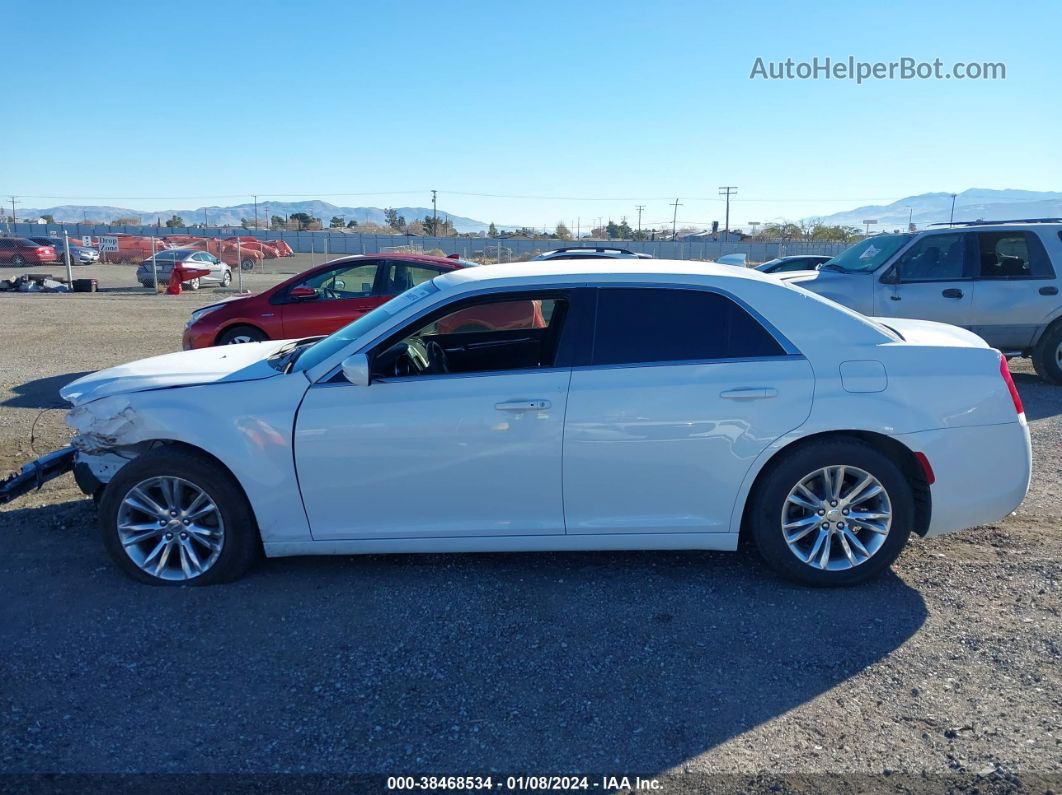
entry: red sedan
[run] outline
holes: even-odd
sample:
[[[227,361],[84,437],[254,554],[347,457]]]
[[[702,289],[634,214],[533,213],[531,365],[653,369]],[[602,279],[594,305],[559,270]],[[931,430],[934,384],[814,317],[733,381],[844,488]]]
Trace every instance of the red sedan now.
[[[41,264],[54,262],[57,258],[56,251],[52,246],[39,244],[28,239],[15,237],[0,238],[0,262],[8,262],[14,265],[19,266],[28,263]]]
[[[183,335],[183,349],[275,339],[288,339],[330,334],[402,292],[443,273],[474,264],[463,260],[412,254],[373,254],[347,257],[311,269],[259,294],[211,305],[193,312]]]

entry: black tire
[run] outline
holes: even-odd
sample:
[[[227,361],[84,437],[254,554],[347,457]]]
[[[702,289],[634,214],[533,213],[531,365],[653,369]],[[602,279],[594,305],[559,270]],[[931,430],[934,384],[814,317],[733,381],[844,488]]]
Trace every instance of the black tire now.
[[[770,463],[750,495],[751,506],[747,516],[752,537],[761,555],[770,567],[784,577],[810,586],[842,586],[860,583],[879,575],[895,561],[909,538],[914,522],[914,499],[911,485],[902,471],[888,456],[861,440],[850,438],[833,438],[806,443],[787,453],[783,451],[777,460]],[[883,487],[891,504],[892,520],[881,546],[867,559],[850,568],[837,570],[815,568],[798,558],[786,542],[782,529],[783,513],[790,491],[808,475],[820,469],[840,465],[857,468],[874,476]]]
[[[258,342],[270,339],[265,333],[256,327],[245,325],[241,325],[228,328],[218,337],[217,344],[219,345],[238,344],[242,342]],[[244,337],[247,339],[238,339]]]
[[[242,270],[247,271],[253,270],[256,262],[252,259],[243,259],[240,265]]]
[[[123,467],[105,488],[99,503],[99,528],[105,546],[119,568],[134,580],[153,585],[210,585],[233,580],[244,574],[258,556],[261,548],[259,532],[253,512],[241,487],[225,469],[206,456],[182,448],[166,445],[142,455]],[[203,572],[187,579],[169,580],[154,576],[140,568],[124,550],[117,527],[119,510],[125,497],[134,486],[150,478],[165,476],[179,477],[204,491],[216,505],[224,523],[224,536],[220,552],[215,562]]]
[[[13,266],[19,267],[25,264],[25,259],[20,255],[15,254],[12,258],[11,262]]]
[[[184,288],[193,291],[199,290],[201,285],[201,281],[199,277],[196,277],[189,281],[184,284]]]
[[[232,279],[232,275],[231,270],[226,270],[223,276],[221,284],[222,287],[227,287],[231,285]]]
[[[1031,357],[1035,371],[1042,380],[1055,385],[1062,385],[1062,366],[1057,355],[1062,344],[1062,323],[1056,323],[1045,331],[1034,349]]]

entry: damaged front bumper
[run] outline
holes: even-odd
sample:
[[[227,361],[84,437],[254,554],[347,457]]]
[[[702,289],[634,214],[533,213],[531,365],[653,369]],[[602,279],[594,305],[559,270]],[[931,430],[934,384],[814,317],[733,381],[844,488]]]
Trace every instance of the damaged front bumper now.
[[[74,468],[76,451],[73,447],[67,446],[39,458],[23,466],[19,472],[5,479],[0,482],[0,504],[5,504],[29,492],[40,488],[44,483],[62,475]]]

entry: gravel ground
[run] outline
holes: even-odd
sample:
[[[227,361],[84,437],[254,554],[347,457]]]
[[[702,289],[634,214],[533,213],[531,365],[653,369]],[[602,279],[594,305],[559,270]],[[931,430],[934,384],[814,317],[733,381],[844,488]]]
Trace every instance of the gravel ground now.
[[[129,582],[109,561],[95,533],[94,511],[67,475],[0,511],[0,772],[228,771],[629,773],[669,775],[688,784],[707,774],[739,774],[732,785],[768,789],[780,774],[808,774],[803,787],[834,791],[867,786],[815,778],[823,772],[871,775],[919,790],[962,779],[984,788],[1043,787],[1041,776],[1062,784],[1061,494],[1062,389],[1040,384],[1025,361],[1013,366],[1032,427],[1035,471],[1031,492],[1017,513],[1000,523],[930,542],[913,541],[889,575],[861,588],[827,591],[798,588],[773,578],[752,554],[661,553],[384,556],[270,560],[235,585],[202,589],[158,589]],[[68,438],[55,390],[81,373],[178,348],[181,327],[191,309],[215,299],[216,290],[159,298],[133,287],[132,266],[98,265],[76,272],[97,277],[109,291],[98,295],[0,295],[0,471],[62,445]],[[260,288],[282,277],[251,273],[247,286]]]

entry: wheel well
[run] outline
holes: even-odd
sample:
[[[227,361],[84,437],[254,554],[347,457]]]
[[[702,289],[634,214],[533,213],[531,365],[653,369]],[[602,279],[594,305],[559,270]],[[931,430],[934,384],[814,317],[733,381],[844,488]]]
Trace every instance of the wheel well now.
[[[1035,342],[1031,346],[1030,350],[1034,351],[1039,345],[1041,340],[1042,340],[1059,327],[1062,327],[1062,316],[1059,316],[1045,326],[1043,328],[1040,334],[1036,338]]]
[[[930,488],[924,471],[914,452],[900,442],[886,435],[868,431],[852,430],[840,430],[823,432],[798,439],[775,452],[758,473],[745,503],[741,526],[741,536],[745,537],[750,506],[755,503],[757,490],[774,464],[782,460],[782,456],[810,443],[827,439],[855,439],[873,447],[897,463],[911,486],[915,505],[915,524],[913,531],[923,537],[928,530],[932,509]]]
[[[269,340],[269,335],[259,327],[251,323],[241,322],[236,322],[228,325],[219,330],[215,337],[214,342],[215,345],[219,344],[221,337],[233,329],[246,328],[252,329],[264,335]]]
[[[149,441],[146,445],[148,449],[154,450],[164,446],[178,449],[188,454],[207,459],[222,469],[233,480],[246,503],[257,524],[257,515],[251,502],[245,491],[241,482],[227,465],[223,461],[207,451],[194,445],[182,441],[163,439]],[[259,529],[255,527],[256,533]],[[259,544],[261,542],[259,533]]]

